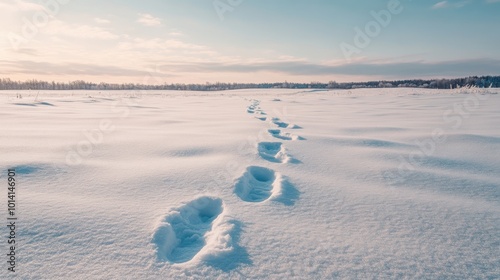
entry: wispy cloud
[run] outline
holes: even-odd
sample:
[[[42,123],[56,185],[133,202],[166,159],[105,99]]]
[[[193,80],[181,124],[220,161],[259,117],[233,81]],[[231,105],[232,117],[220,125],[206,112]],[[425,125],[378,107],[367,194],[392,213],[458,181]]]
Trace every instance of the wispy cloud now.
[[[99,24],[109,24],[110,22],[109,20],[100,18],[94,18],[94,21]]]
[[[432,8],[435,9],[445,8],[449,5],[448,1],[443,1],[439,2],[433,5]]]
[[[195,44],[187,42],[177,39],[170,39],[154,38],[150,39],[138,38],[121,42],[117,45],[119,50],[137,51],[149,50],[153,50],[158,53],[161,52],[169,52],[176,51],[177,53],[182,52],[188,52],[192,54],[212,54],[216,53],[206,46]]]
[[[477,59],[473,60],[460,60],[436,62],[432,63],[420,61],[393,63],[353,63],[341,65],[329,65],[304,61],[268,61],[240,63],[200,62],[174,62],[158,63],[154,67],[165,70],[163,76],[172,77],[185,73],[196,74],[215,74],[219,73],[244,74],[264,72],[280,73],[289,76],[321,76],[333,79],[337,76],[363,76],[376,78],[382,76],[394,79],[436,77],[460,77],[474,75],[492,75],[500,73],[500,60]],[[0,74],[53,75],[71,76],[78,77],[79,75],[90,76],[142,77],[148,74],[147,70],[143,71],[114,65],[102,65],[78,63],[63,63],[37,62],[22,60],[16,61],[0,60]]]
[[[332,75],[351,75],[378,76],[382,75],[401,78],[412,77],[449,76],[485,75],[500,73],[500,60],[474,59],[476,60],[465,60],[445,61],[432,63],[420,61],[392,63],[375,63],[363,62],[338,65],[330,65],[307,62],[308,61],[275,61],[251,63],[199,63],[184,63],[166,64],[161,67],[183,72],[231,72],[246,73],[266,71],[284,73],[290,75],[317,76]]]
[[[11,52],[17,54],[15,55],[23,54],[29,56],[35,56],[39,55],[39,53],[36,49],[30,48],[20,48],[16,50],[12,49],[10,50]]]
[[[184,34],[182,32],[178,31],[173,31],[168,34],[171,36],[183,36]]]
[[[63,22],[59,20],[52,20],[42,31],[47,34],[52,35],[64,36],[78,38],[95,39],[110,40],[119,38],[119,36],[103,28],[95,26],[84,25],[78,24],[70,24]]]
[[[17,74],[15,73],[34,75],[72,75],[79,76],[77,75],[92,76],[144,76],[149,74],[147,70],[142,71],[123,67],[78,63],[62,63],[38,62],[22,60],[16,61],[12,61],[0,60],[0,74]]]
[[[437,3],[432,6],[432,9],[436,9],[455,8],[461,8],[471,3],[471,0],[464,0],[456,2],[452,1],[446,1],[441,1]],[[496,3],[500,3],[500,0],[484,0],[485,3],[489,4]]]
[[[43,5],[31,2],[29,2],[18,0],[12,0],[10,1],[4,1],[0,2],[0,9],[4,12],[14,12],[33,11],[41,11],[46,9]]]
[[[469,3],[471,1],[462,1],[456,2],[446,1],[442,1],[437,3],[432,6],[432,9],[436,9],[453,8],[459,8],[463,7]],[[493,0],[496,1],[498,0]],[[489,1],[491,0],[487,0]]]
[[[138,22],[146,26],[160,26],[161,24],[161,19],[153,16],[150,14],[140,13],[138,18],[137,21]]]

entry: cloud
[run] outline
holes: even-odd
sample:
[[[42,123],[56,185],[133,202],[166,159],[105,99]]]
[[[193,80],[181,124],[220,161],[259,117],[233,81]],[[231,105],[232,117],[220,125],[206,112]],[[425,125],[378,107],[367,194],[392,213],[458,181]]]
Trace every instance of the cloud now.
[[[406,78],[446,76],[460,76],[498,74],[500,73],[500,60],[482,59],[466,60],[447,61],[432,63],[419,61],[394,63],[373,63],[365,62],[337,65],[331,65],[312,63],[304,61],[275,61],[251,63],[218,63],[214,62],[198,63],[175,63],[165,64],[160,67],[170,70],[181,72],[222,72],[241,73],[266,72],[277,72],[292,75],[312,76],[339,75],[368,76],[380,76]]]
[[[182,36],[185,35],[181,32],[177,31],[173,31],[168,34],[171,36]]]
[[[465,0],[457,2],[447,1],[441,1],[437,3],[432,6],[432,9],[436,9],[455,8],[461,8],[471,3],[471,0]],[[496,3],[500,3],[500,0],[484,0],[485,3],[489,4]]]
[[[432,9],[436,9],[451,8],[459,8],[463,7],[469,3],[471,1],[466,0],[466,1],[453,2],[447,1],[442,1],[437,3],[432,6]],[[500,1],[498,0],[492,0],[495,1]],[[493,1],[491,0],[486,0],[489,1]]]
[[[100,27],[94,26],[74,24],[70,24],[57,20],[53,20],[48,24],[46,28],[42,29],[42,33],[43,32],[50,35],[57,35],[77,38],[92,39],[110,40],[119,38],[119,36],[110,32],[107,30]]]
[[[444,8],[448,7],[449,4],[448,1],[442,1],[440,2],[439,2],[432,6],[433,9],[437,9]]]
[[[32,56],[38,56],[39,54],[38,50],[37,50],[33,48],[20,48],[16,50],[14,49],[9,50],[13,53],[20,54],[22,54]]]
[[[43,6],[43,5],[35,3],[18,0],[12,0],[10,1],[4,1],[0,2],[0,9],[4,12],[15,12],[34,11],[42,11],[47,9]]]
[[[185,53],[188,52],[192,54],[215,54],[215,52],[210,50],[207,46],[199,45],[186,42],[182,41],[178,39],[168,39],[156,38],[148,39],[140,38],[136,38],[129,41],[118,43],[118,49],[126,51],[137,51],[152,50],[157,53],[162,52],[167,52],[176,51],[177,53],[181,52]]]
[[[109,20],[100,18],[94,18],[94,21],[99,24],[109,24],[110,22]]]
[[[159,18],[157,18],[149,14],[138,13],[139,17],[136,21],[146,26],[157,26],[161,25],[161,19]]]
[[[258,73],[274,73],[287,76],[306,77],[310,76],[313,80],[319,77],[326,77],[331,80],[339,76],[363,77],[367,78],[380,79],[432,78],[441,77],[461,77],[477,75],[500,75],[500,60],[486,59],[476,59],[474,60],[465,60],[445,61],[433,63],[420,61],[391,63],[376,63],[364,62],[339,65],[331,65],[301,61],[267,61],[240,63],[202,62],[168,62],[155,64],[153,69],[162,69],[162,77],[181,77],[186,80],[205,75],[222,75],[229,74],[236,78]],[[109,77],[134,77],[141,78],[151,74],[147,69],[135,69],[131,66],[99,65],[95,64],[38,62],[23,60],[16,61],[0,60],[0,74],[6,76],[10,75],[39,76],[73,76],[75,80],[82,76]]]
[[[121,76],[125,77],[136,76],[145,76],[149,75],[149,72],[145,70],[139,70],[114,66],[77,63],[60,63],[60,64],[45,62],[23,61],[24,60],[16,61],[0,60],[0,74],[6,75],[13,74],[36,75],[58,75],[67,76],[71,75],[84,76]]]

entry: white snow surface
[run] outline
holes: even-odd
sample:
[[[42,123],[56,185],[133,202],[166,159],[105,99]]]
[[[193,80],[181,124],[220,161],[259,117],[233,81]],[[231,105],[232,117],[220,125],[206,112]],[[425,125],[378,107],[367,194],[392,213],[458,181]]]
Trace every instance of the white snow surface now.
[[[0,208],[5,219],[7,215],[7,169],[15,167],[17,184],[17,279],[472,279],[500,279],[500,90],[492,89],[477,92],[419,89],[370,89],[346,91],[320,91],[274,89],[213,92],[148,91],[0,91],[0,181],[4,187]],[[12,277],[3,254],[0,278]],[[3,227],[2,253],[7,251],[7,228]]]

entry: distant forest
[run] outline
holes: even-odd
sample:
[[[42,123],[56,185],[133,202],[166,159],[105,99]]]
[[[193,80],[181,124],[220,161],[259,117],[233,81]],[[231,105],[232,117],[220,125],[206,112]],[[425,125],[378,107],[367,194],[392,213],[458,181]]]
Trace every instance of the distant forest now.
[[[171,84],[153,85],[126,83],[127,84],[95,83],[82,81],[74,81],[65,83],[40,81],[38,80],[18,81],[14,81],[8,78],[4,78],[0,79],[0,90],[181,90],[204,91],[212,91],[242,89],[261,89],[280,88],[303,89],[345,89],[368,88],[388,88],[401,87],[424,88],[447,89],[468,86],[473,86],[481,88],[490,87],[500,88],[500,76],[472,76],[466,78],[422,80],[422,79],[390,81],[355,82],[343,83],[338,83],[334,81],[327,83],[316,82],[306,83],[276,82],[278,83],[217,83],[195,84]]]

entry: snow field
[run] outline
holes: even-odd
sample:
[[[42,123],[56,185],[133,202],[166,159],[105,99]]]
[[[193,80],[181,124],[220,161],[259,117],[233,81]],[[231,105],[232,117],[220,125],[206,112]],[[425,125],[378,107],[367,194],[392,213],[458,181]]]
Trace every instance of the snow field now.
[[[412,89],[305,92],[294,90],[247,90],[216,93],[180,92],[40,92],[37,102],[33,101],[35,93],[22,92],[23,100],[15,99],[16,92],[3,92],[0,96],[0,135],[1,169],[16,168],[18,174],[19,224],[19,279],[278,279],[384,278],[389,279],[430,278],[455,279],[472,278],[495,279],[500,277],[500,168],[499,99],[497,94],[474,94]]]

